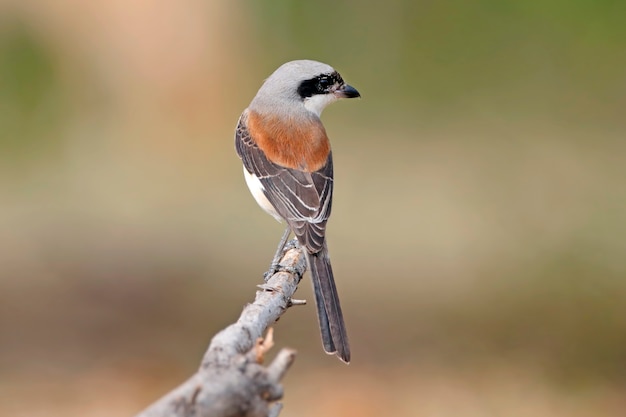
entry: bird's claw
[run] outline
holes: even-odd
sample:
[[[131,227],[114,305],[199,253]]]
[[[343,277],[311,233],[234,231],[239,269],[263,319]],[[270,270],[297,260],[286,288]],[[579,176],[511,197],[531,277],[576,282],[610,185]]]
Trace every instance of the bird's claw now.
[[[298,248],[299,246],[297,239],[293,238],[295,239],[290,240],[287,242],[286,243],[283,250],[283,253],[291,249]]]
[[[268,271],[267,271],[263,274],[265,283],[266,282],[275,274],[279,272],[285,272],[291,274],[295,274],[297,273],[297,269],[293,267],[289,266],[277,265],[272,265]]]

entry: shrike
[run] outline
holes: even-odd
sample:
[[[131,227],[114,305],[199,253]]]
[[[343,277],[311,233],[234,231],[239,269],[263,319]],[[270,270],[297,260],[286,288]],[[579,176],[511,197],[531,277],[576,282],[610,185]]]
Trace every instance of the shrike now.
[[[243,163],[245,180],[254,198],[261,207],[280,222],[285,221],[288,225],[276,255],[281,253],[289,234],[293,232],[306,252],[313,283],[319,322],[324,350],[330,354],[335,354],[347,364],[350,360],[350,350],[343,317],[331,266],[325,236],[326,224],[331,212],[333,185],[333,167],[330,143],[319,116],[327,105],[339,99],[361,97],[357,90],[344,82],[338,72],[328,65],[310,60],[299,60],[283,64],[266,80],[248,107],[240,117],[235,134],[236,150]],[[272,267],[276,268],[276,257]]]

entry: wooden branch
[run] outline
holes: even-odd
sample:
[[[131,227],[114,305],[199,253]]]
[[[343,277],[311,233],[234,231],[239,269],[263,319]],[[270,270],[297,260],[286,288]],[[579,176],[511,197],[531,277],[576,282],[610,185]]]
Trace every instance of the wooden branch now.
[[[286,247],[279,269],[265,284],[260,285],[254,302],[246,306],[237,322],[229,326],[214,336],[197,372],[186,381],[137,415],[139,417],[277,417],[282,405],[275,402],[282,398],[283,392],[280,382],[286,372],[295,359],[295,351],[290,349],[282,349],[267,367],[262,366],[264,355],[273,344],[272,329],[268,330],[266,337],[262,338],[263,332],[283,314],[291,304],[291,299],[306,269],[306,258],[294,238]]]

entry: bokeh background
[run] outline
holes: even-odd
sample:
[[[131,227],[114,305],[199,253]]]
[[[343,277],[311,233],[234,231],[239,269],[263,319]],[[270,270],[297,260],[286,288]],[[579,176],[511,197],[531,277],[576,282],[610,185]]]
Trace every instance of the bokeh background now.
[[[266,76],[286,60],[309,58],[330,63],[362,93],[362,99],[333,104],[322,116],[333,143],[336,172],[335,201],[328,237],[353,348],[353,362],[349,367],[322,353],[313,306],[291,309],[276,326],[276,343],[298,349],[297,361],[287,377],[284,416],[624,416],[626,404],[626,3],[612,0],[349,1],[242,1],[2,0],[0,10],[0,414],[18,416],[124,416],[136,413],[194,372],[212,335],[237,317],[243,305],[252,299],[283,228],[259,209],[249,195],[233,145],[234,124]],[[308,280],[298,291],[300,298],[312,298]]]

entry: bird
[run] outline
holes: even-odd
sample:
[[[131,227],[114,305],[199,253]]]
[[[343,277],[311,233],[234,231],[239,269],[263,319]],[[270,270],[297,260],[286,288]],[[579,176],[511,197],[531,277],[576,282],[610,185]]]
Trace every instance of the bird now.
[[[312,279],[323,348],[327,354],[334,354],[345,363],[349,363],[351,358],[348,338],[332,269],[325,235],[327,222],[331,213],[334,180],[332,153],[328,136],[320,117],[326,106],[340,99],[360,97],[360,93],[353,87],[345,83],[340,74],[330,65],[312,60],[295,60],[283,64],[266,79],[249,105],[240,116],[235,133],[235,149],[242,161],[245,180],[249,190],[260,207],[280,222],[285,222],[287,226],[269,271],[275,273],[284,245],[292,232],[305,252]]]

